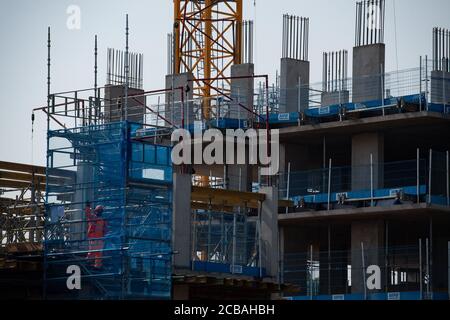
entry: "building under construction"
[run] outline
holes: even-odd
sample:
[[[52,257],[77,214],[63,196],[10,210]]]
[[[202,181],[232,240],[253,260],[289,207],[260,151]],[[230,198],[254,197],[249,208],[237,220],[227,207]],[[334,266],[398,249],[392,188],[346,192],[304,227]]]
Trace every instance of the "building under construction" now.
[[[174,0],[174,22],[167,39],[167,73],[164,89],[146,89],[143,85],[143,54],[130,52],[128,15],[125,50],[107,49],[107,82],[103,87],[97,83],[97,42],[95,38],[95,82],[93,88],[56,93],[51,90],[52,38],[48,32],[48,99],[46,105],[33,111],[47,116],[47,167],[0,162],[1,213],[0,218],[0,292],[27,299],[170,299],[185,300],[216,299],[359,300],[448,300],[450,287],[450,31],[439,26],[430,31],[433,55],[417,57],[417,64],[406,70],[386,71],[385,22],[385,0],[366,0],[356,3],[355,42],[350,62],[348,49],[340,48],[323,54],[323,82],[310,84],[309,39],[310,18],[286,14],[282,18],[280,67],[259,67],[280,70],[276,80],[256,73],[253,59],[254,23],[245,19],[242,0]],[[218,131],[257,129],[264,133],[268,152],[275,138],[279,135],[279,173],[269,176],[264,173],[268,163],[206,164],[174,164],[172,134],[178,129],[201,134],[211,129]],[[75,266],[81,273],[81,287],[71,288],[67,281]],[[107,226],[101,233],[90,233],[100,220]],[[250,153],[252,140],[244,138],[243,150]]]

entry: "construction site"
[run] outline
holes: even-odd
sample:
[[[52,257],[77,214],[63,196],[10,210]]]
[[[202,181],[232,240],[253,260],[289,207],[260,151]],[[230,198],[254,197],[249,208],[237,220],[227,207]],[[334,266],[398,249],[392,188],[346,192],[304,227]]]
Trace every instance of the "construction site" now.
[[[254,22],[246,19],[242,0],[176,0],[166,3],[173,7],[173,29],[160,31],[168,34],[163,50],[167,51],[167,73],[160,88],[144,88],[144,53],[134,52],[130,38],[132,18],[123,14],[123,47],[100,52],[96,38],[91,40],[95,83],[63,92],[52,91],[52,29],[48,27],[47,53],[47,101],[30,111],[33,123],[37,115],[44,116],[47,135],[46,166],[0,161],[0,298],[43,300],[450,300],[450,25],[430,28],[428,38],[415,40],[426,55],[416,57],[417,63],[404,70],[387,70],[385,35],[386,4],[384,0],[355,1],[355,29],[346,31],[354,34],[354,47],[322,53],[322,82],[311,83],[310,46],[310,22],[321,17],[302,17],[300,7],[278,18],[283,21],[279,36],[279,65],[257,67],[261,74],[255,74]],[[207,148],[206,137],[212,129],[214,133],[237,132],[237,146],[225,156],[234,160],[244,153],[244,161],[205,163],[190,160]],[[190,163],[175,164],[172,153],[183,140],[172,138],[180,129],[204,140],[194,139],[187,156]],[[270,163],[250,160],[254,142],[249,130],[260,133],[259,142],[279,165],[279,171],[267,174]],[[106,83],[98,83],[98,70],[106,70]],[[107,66],[98,66],[98,55],[107,55]],[[81,276],[71,283],[72,273]],[[268,75],[278,69],[276,79]]]

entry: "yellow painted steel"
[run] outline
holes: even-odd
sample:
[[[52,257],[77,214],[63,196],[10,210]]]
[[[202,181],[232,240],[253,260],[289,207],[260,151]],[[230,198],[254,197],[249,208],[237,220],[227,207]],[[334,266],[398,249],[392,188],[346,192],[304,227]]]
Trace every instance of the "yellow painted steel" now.
[[[205,120],[211,119],[211,101],[221,92],[229,93],[231,83],[229,79],[224,80],[219,78],[229,77],[232,64],[241,64],[242,38],[242,25],[243,9],[242,0],[174,0],[174,8],[175,68],[174,73],[191,72],[194,77],[193,91],[195,97],[203,98],[202,107],[202,113]]]

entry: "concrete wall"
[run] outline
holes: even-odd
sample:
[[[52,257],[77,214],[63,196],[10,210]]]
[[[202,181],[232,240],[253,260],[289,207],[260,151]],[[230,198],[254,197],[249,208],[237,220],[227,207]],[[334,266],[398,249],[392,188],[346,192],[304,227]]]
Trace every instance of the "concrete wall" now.
[[[262,254],[263,266],[266,270],[268,276],[278,279],[279,273],[279,261],[280,257],[279,253],[278,218],[278,189],[275,187],[265,187],[260,190],[260,193],[266,194],[266,200],[263,202],[261,210],[261,234],[263,246],[263,250]]]
[[[382,92],[382,84],[380,75],[385,73],[385,44],[375,44],[366,46],[356,47],[353,50],[353,102],[361,102],[375,100],[380,100],[384,95]]]
[[[125,94],[123,86],[115,86],[109,85],[105,87],[105,98],[106,102],[105,111],[105,122],[115,122],[125,120],[125,99],[123,98]],[[142,96],[132,98],[134,97],[128,99],[128,121],[133,122],[139,123],[143,123],[145,111],[146,97]],[[142,95],[144,92],[144,90],[129,88],[128,91],[128,96],[137,95]]]
[[[74,198],[74,202],[78,204],[76,207],[77,211],[72,214],[71,219],[74,221],[83,221],[86,219],[84,211],[86,202],[91,202],[92,209],[99,205],[104,205],[106,204],[97,203],[94,197],[94,189],[87,186],[92,186],[94,173],[93,172],[93,168],[91,163],[82,161],[79,161],[77,165],[76,179],[77,189]],[[70,225],[70,232],[72,236],[71,240],[84,240],[85,238],[84,234],[87,230],[87,225],[83,222],[79,223],[75,223]]]
[[[169,75],[166,76],[166,89],[177,88],[181,87],[185,88],[189,87],[190,91],[186,93],[184,99],[185,103],[184,114],[185,121],[185,125],[193,124],[194,118],[194,104],[192,103],[193,97],[193,87],[194,83],[192,81],[194,78],[192,73],[181,73],[183,74]],[[182,123],[182,104],[181,102],[182,98],[181,94],[181,90],[177,89],[172,92],[168,92],[166,95],[166,103],[163,110],[160,111],[165,113],[164,117],[174,125],[181,127]],[[167,123],[166,126],[170,126]]]
[[[357,134],[352,136],[352,190],[370,190],[371,186],[370,179],[371,172],[370,167],[370,156],[373,155],[373,161],[374,165],[373,174],[374,188],[382,188],[384,183],[383,178],[383,166],[378,164],[384,164],[384,137],[383,133],[374,132],[372,133],[367,133]]]
[[[280,84],[281,93],[280,100],[280,112],[284,113],[289,112],[301,112],[308,108],[309,92],[308,87],[310,80],[310,63],[307,61],[303,61],[287,58],[283,58],[281,61]],[[299,108],[299,95],[300,97],[300,111]],[[300,94],[299,91],[299,79],[300,81]]]
[[[191,176],[184,174],[174,173],[173,186],[173,246],[173,251],[177,251],[179,253],[174,255],[173,266],[176,269],[190,269],[191,259],[191,231],[192,227],[191,214]]]
[[[443,103],[450,104],[450,72],[432,71],[431,74],[431,103],[438,103],[442,104]]]
[[[385,229],[384,222],[380,220],[368,220],[366,221],[354,221],[351,225],[351,247],[352,253],[351,257],[352,275],[352,293],[364,293],[364,287],[366,283],[367,276],[366,271],[369,266],[376,265],[382,268],[385,262],[379,249],[384,247],[385,237]],[[365,259],[364,266],[362,264],[362,250],[361,243],[364,243],[364,255]],[[383,287],[384,281],[382,275],[381,284]],[[377,290],[370,292],[368,289],[367,293],[375,293]]]
[[[321,100],[321,105],[323,106],[327,106],[339,104],[343,104],[348,103],[350,98],[350,94],[348,90],[343,90],[345,91],[326,92],[322,93]]]
[[[253,114],[238,104],[244,105],[248,110],[253,110],[254,86],[254,78],[245,78],[243,79],[231,79],[231,95],[234,101],[230,105],[229,113],[224,116],[227,118],[236,119],[240,119],[244,120],[253,118]],[[229,165],[227,167],[228,189],[231,190],[251,192],[252,188],[253,174],[252,166],[246,165]],[[231,69],[231,77],[250,76],[254,76],[254,64],[241,64],[239,65],[233,65]],[[246,147],[246,152],[248,156],[248,147]],[[237,151],[235,149],[235,156]]]
[[[229,115],[225,116],[228,118],[235,119],[248,119],[253,117],[253,114],[240,106],[239,107],[239,103],[245,106],[248,110],[253,110],[254,84],[254,78],[247,78],[243,79],[231,79],[231,95],[235,103],[230,104],[230,110]],[[231,68],[231,77],[254,76],[254,64],[243,64],[239,65],[233,65]]]

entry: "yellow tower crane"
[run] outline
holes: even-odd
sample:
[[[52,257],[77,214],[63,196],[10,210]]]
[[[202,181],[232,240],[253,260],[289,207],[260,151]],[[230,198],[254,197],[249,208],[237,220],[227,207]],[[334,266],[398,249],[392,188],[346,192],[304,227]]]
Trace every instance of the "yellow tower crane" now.
[[[231,82],[229,78],[232,64],[241,64],[242,36],[242,0],[174,0],[174,74],[189,72],[192,73],[194,79],[193,90],[194,97],[203,99],[202,108],[203,118],[208,121],[211,117],[211,100],[221,92],[229,93]]]

